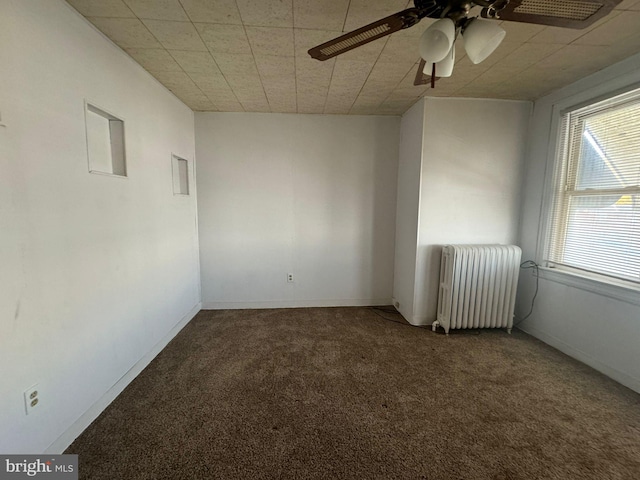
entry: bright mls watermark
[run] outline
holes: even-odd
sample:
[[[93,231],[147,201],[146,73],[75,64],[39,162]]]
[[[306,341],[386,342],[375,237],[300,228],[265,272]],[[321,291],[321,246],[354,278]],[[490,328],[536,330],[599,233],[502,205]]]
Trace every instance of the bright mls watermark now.
[[[44,478],[52,480],[78,480],[78,455],[0,455],[0,480],[19,479]]]

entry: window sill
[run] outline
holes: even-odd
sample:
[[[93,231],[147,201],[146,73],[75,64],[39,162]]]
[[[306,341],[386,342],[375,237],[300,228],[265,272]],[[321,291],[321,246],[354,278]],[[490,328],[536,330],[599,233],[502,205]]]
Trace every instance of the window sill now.
[[[630,283],[613,279],[594,278],[586,275],[582,275],[567,271],[560,268],[539,267],[539,277],[543,279],[558,283],[590,292],[636,305],[640,305],[640,287]]]

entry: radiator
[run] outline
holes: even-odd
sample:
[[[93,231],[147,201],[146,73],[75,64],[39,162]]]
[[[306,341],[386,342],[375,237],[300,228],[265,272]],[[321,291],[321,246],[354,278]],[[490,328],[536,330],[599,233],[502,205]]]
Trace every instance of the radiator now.
[[[450,329],[486,328],[506,328],[509,334],[512,328],[521,253],[520,247],[508,245],[448,245],[443,247],[441,262],[437,318],[432,327],[434,331],[440,325],[448,335]]]

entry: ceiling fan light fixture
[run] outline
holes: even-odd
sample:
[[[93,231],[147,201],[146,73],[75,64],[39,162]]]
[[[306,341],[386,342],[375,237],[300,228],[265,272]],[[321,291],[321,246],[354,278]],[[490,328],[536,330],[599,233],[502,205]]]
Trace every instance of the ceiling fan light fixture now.
[[[472,63],[476,64],[480,63],[493,53],[503,40],[507,32],[493,21],[473,18],[462,33],[465,50]]]
[[[455,45],[452,45],[450,49],[445,58],[435,64],[435,71],[436,77],[449,77],[452,75],[455,62]],[[433,69],[433,63],[426,62],[423,71],[425,75],[431,76]]]
[[[444,59],[452,48],[455,38],[455,23],[450,18],[443,18],[433,23],[430,27],[425,30],[420,39],[419,46],[420,56],[428,63],[437,63]]]

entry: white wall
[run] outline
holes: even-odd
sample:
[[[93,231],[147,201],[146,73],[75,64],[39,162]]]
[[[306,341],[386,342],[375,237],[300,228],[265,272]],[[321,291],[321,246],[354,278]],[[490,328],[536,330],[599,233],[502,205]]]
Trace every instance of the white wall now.
[[[448,98],[427,98],[424,131],[418,250],[416,272],[416,299],[413,322],[419,324],[431,324],[436,318],[441,249],[444,244],[516,244],[518,239],[521,182],[526,139],[531,111],[531,102],[479,99]]]
[[[522,329],[617,380],[640,393],[640,295],[636,292],[628,292],[625,296],[617,289],[596,293],[588,283],[572,281],[570,276],[546,271],[540,279],[540,289],[532,316],[521,325]],[[525,258],[535,258],[541,262],[539,237],[545,217],[545,179],[551,173],[554,147],[551,128],[554,106],[560,110],[618,91],[640,82],[640,55],[637,55],[560,90],[536,102],[527,154],[521,227],[521,242]],[[521,276],[517,309],[521,316],[527,313],[535,287],[535,278],[530,275]]]
[[[0,110],[5,127],[0,127],[0,372],[0,453],[23,453],[60,452],[108,403],[199,307],[199,284],[195,197],[172,195],[171,152],[193,160],[194,144],[193,113],[61,0],[0,1]],[[84,112],[85,99],[125,119],[128,179],[88,173]],[[23,391],[37,382],[41,404],[31,415],[25,415]]]
[[[386,304],[390,302],[392,290],[397,168],[400,119],[396,117],[265,114],[196,113],[196,152],[198,159],[198,190],[203,308],[224,308]],[[294,283],[287,283],[286,273],[294,273]]]
[[[421,99],[401,117],[401,126],[398,177],[394,274],[393,297],[397,308],[404,317],[408,319],[413,318],[418,232],[418,222],[420,198],[422,156],[425,113],[425,100]]]
[[[404,265],[408,253],[396,249],[396,261],[402,268],[396,268],[394,299],[407,298],[407,286],[413,285],[413,302],[406,300],[400,301],[400,311],[410,323],[417,325],[431,324],[436,318],[437,298],[441,248],[444,244],[461,243],[492,243],[513,244],[517,242],[521,179],[525,143],[531,108],[530,102],[455,98],[428,98],[403,116],[403,131],[415,133],[415,129],[421,128],[421,142],[412,137],[401,144],[401,152],[406,151],[411,160],[405,158],[406,174],[401,167],[399,178],[406,183],[398,185],[399,198],[402,191],[412,192],[410,196],[402,201],[405,214],[402,221],[407,225],[418,225],[412,253],[415,260],[413,267]],[[418,165],[419,171],[408,173]],[[414,193],[418,182],[419,194]],[[416,216],[412,224],[409,216]],[[409,238],[406,233],[400,238]]]

